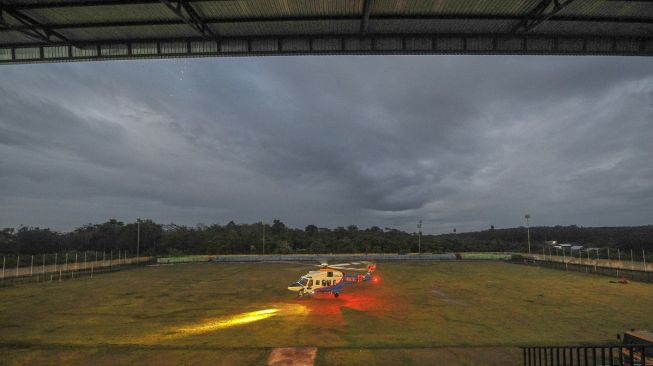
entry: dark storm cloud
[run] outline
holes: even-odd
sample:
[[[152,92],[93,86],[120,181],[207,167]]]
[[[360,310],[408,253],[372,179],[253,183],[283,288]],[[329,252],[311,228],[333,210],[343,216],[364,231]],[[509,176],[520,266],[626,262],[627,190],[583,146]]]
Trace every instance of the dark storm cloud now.
[[[421,217],[428,232],[520,225],[523,214],[530,211],[536,224],[619,225],[650,224],[653,190],[653,63],[647,58],[460,57],[300,57],[143,61],[49,65],[3,66],[0,82],[0,182],[3,226],[37,225],[68,229],[83,223],[115,217],[130,221],[137,216],[181,223],[270,220],[278,217],[292,225],[367,225],[392,226],[412,230]]]

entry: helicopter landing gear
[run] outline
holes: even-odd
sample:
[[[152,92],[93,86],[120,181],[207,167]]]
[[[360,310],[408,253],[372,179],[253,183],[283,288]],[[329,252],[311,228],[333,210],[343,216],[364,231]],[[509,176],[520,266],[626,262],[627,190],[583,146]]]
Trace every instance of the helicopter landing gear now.
[[[298,297],[303,297],[304,295],[304,290],[300,290],[298,293]]]
[[[339,297],[339,293],[335,292],[334,295],[335,298],[338,298]]]

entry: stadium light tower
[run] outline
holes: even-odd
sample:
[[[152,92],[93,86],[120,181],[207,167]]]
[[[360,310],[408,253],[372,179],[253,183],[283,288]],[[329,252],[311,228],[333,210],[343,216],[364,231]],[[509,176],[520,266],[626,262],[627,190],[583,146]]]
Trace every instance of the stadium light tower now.
[[[261,221],[262,231],[262,254],[265,254],[265,227],[266,223],[263,221]]]
[[[422,231],[421,233],[422,225],[422,220],[420,220],[417,226],[418,230],[418,253],[421,253],[421,237]]]
[[[137,252],[136,256],[137,258],[139,257],[140,247],[140,218],[138,218],[137,221]]]
[[[530,231],[529,224],[530,214],[526,214],[525,216],[527,227],[527,232],[528,248],[528,252],[529,256],[531,255],[531,251],[530,236]]]

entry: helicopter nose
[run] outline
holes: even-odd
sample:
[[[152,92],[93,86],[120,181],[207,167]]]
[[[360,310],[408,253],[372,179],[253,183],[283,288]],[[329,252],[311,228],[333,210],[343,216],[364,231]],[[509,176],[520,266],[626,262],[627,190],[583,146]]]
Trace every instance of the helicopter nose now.
[[[288,290],[297,292],[298,291],[299,291],[304,288],[303,287],[301,284],[297,283],[294,283],[289,286],[288,285]]]

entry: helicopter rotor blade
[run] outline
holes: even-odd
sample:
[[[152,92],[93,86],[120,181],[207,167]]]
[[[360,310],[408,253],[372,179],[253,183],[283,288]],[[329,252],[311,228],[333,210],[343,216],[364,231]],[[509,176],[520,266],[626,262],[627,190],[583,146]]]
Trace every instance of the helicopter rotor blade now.
[[[364,261],[359,261],[361,262],[356,262],[340,263],[329,265],[329,267],[333,268],[347,266],[357,266],[370,264],[372,262]]]
[[[296,266],[306,268],[320,267],[324,267],[320,265],[305,262],[297,261],[275,261],[270,263],[279,263],[295,265]]]
[[[369,270],[366,268],[358,268],[342,267],[334,268],[334,269],[341,270],[347,270],[352,271],[365,272]]]

